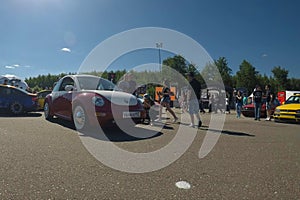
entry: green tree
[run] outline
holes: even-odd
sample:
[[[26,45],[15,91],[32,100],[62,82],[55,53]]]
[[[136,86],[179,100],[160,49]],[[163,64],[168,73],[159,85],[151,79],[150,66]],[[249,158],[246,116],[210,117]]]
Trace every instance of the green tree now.
[[[232,86],[232,70],[228,65],[228,63],[225,57],[220,57],[219,59],[214,61],[216,66],[217,66],[218,69],[222,78],[224,85],[228,86]]]
[[[289,78],[288,89],[291,90],[300,91],[300,79],[292,78],[290,80]]]
[[[208,63],[203,69],[201,72],[201,74],[206,84],[212,86],[212,85],[222,87],[224,86],[223,80],[221,75],[215,63]]]
[[[256,69],[247,61],[245,59],[241,64],[239,70],[236,74],[236,86],[237,88],[241,87],[245,87],[248,91],[250,94],[258,83],[257,80],[258,71],[257,73]]]
[[[195,70],[196,67],[192,64],[187,65],[189,64],[188,63],[182,56],[178,55],[175,56],[164,60],[163,63],[162,70],[162,74],[163,78],[166,78],[171,81],[171,84],[174,85],[178,86],[179,88],[187,84],[186,82],[185,75],[188,71],[189,69],[191,70]]]
[[[288,72],[289,74],[288,70],[284,69],[279,66],[272,68],[272,72],[274,76],[274,78],[277,84],[276,85],[277,91],[284,90],[286,90],[288,85]]]
[[[163,65],[170,67],[180,73],[184,75],[186,72],[187,74],[187,66],[186,61],[183,57],[179,55],[175,55],[174,57],[166,59],[163,61]]]
[[[264,89],[264,87],[266,84],[270,84],[273,89],[273,87],[272,83],[271,83],[269,78],[266,74],[262,75],[261,74],[257,74],[257,84],[263,87],[261,88]]]

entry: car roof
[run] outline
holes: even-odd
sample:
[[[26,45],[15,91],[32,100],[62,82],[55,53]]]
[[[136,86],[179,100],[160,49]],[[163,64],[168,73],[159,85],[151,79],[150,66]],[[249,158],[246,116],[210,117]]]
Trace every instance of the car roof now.
[[[74,75],[68,75],[64,77],[94,77],[101,78],[101,77],[93,75],[85,74],[78,74]]]
[[[300,96],[300,93],[296,93],[298,94],[294,94],[289,97],[291,97]]]
[[[9,85],[6,85],[0,84],[0,87],[4,87],[12,89],[15,89],[22,92],[29,94],[32,94],[23,89],[21,89],[17,87]]]
[[[19,89],[17,87],[9,85],[6,85],[0,84],[1,87],[11,88],[14,89]]]

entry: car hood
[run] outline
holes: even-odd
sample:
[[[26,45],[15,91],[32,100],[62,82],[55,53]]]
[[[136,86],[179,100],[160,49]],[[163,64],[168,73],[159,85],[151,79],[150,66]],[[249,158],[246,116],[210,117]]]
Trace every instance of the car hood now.
[[[138,101],[136,97],[134,95],[127,93],[119,91],[106,91],[100,90],[102,91],[96,90],[91,91],[95,93],[96,93],[104,97],[110,101],[112,103],[117,105],[132,106],[137,105]]]
[[[297,104],[285,104],[277,107],[277,109],[284,110],[300,110],[300,104],[299,103]]]

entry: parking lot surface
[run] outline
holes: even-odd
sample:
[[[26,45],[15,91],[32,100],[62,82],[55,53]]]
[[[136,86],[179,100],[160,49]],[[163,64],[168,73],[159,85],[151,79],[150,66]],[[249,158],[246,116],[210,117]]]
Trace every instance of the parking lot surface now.
[[[85,147],[72,124],[56,119],[52,122],[46,121],[41,113],[33,113],[26,116],[15,117],[0,115],[0,199],[300,199],[300,124],[278,123],[266,121],[255,121],[251,118],[245,118],[237,119],[234,114],[227,114],[223,130],[217,143],[209,154],[201,160],[198,156],[199,150],[209,127],[210,114],[200,114],[204,124],[198,131],[193,143],[179,159],[166,167],[156,171],[145,173],[128,173],[113,169],[97,160]],[[128,151],[137,152],[148,152],[157,150],[166,145],[174,138],[180,124],[171,124],[172,118],[171,116],[166,125],[159,129],[159,126],[139,125],[135,128],[136,132],[143,130],[160,130],[156,136],[148,138],[138,139],[127,136],[118,129],[110,129],[109,133],[111,141],[119,147]],[[185,181],[191,186],[184,189],[177,187],[176,182]]]

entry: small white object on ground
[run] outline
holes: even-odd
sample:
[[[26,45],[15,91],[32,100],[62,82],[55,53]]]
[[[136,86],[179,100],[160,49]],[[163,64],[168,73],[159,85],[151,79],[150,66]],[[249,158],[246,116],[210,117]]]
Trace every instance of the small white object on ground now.
[[[190,189],[191,187],[191,186],[188,182],[184,181],[180,181],[175,184],[178,188],[183,189]]]

